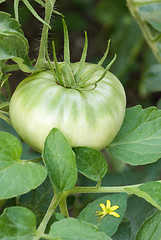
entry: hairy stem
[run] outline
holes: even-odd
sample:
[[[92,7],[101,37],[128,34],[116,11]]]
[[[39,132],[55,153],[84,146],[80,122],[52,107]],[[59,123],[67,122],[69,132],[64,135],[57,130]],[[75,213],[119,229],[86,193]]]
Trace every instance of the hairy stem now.
[[[39,53],[36,65],[36,68],[43,68],[45,67],[46,57],[45,58],[46,52],[46,43],[48,39],[48,30],[49,30],[47,25],[44,24],[43,27],[42,34],[41,38],[40,45]],[[50,24],[50,20],[52,15],[54,4],[56,0],[46,0],[45,9],[45,19],[44,19],[47,24]]]

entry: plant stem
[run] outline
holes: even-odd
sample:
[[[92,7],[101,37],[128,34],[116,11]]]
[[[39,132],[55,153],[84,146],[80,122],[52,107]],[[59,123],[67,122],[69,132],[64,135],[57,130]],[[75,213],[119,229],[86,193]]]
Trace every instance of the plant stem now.
[[[43,25],[43,27],[41,39],[39,53],[36,65],[36,68],[44,68],[45,66],[46,59],[45,55],[46,47],[46,43],[48,39],[48,27],[47,25]],[[50,20],[52,15],[54,5],[56,0],[46,0],[45,11],[45,19],[44,19],[47,24],[50,24]]]
[[[35,240],[39,240],[44,233],[47,225],[55,210],[59,203],[61,196],[60,194],[55,194],[52,200],[46,213],[44,217],[37,230],[37,234],[35,238],[33,239]]]
[[[63,194],[62,195],[62,196],[59,203],[60,212],[66,217],[70,217],[69,216],[67,205],[67,196]]]
[[[139,185],[132,185],[124,186],[108,187],[96,187],[98,186],[94,187],[75,187],[71,189],[66,191],[66,193],[67,195],[72,194],[73,196],[73,194],[90,193],[109,193],[124,192],[128,193],[127,188],[135,188],[140,186],[142,184],[137,184]]]
[[[63,194],[65,197],[65,195],[67,196],[72,194],[73,196],[73,194],[90,193],[113,193],[124,192],[129,194],[129,190],[127,189],[132,189],[132,188],[134,189],[139,187],[143,184],[137,184],[135,185],[128,185],[122,186],[106,187],[96,187],[98,186],[94,187],[75,187],[64,192]],[[161,180],[157,181],[155,182],[160,182],[161,184]]]

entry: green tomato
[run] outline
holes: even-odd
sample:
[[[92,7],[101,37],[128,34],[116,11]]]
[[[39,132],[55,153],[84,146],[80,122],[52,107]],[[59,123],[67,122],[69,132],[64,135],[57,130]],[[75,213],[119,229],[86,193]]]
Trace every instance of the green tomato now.
[[[112,73],[108,71],[103,79],[97,83],[96,87],[91,89],[87,88],[82,89],[67,88],[58,84],[51,70],[46,70],[41,72],[33,74],[28,77],[21,82],[15,91],[11,99],[10,106],[10,116],[12,124],[22,139],[38,152],[42,152],[45,139],[52,128],[57,128],[63,133],[72,147],[81,146],[85,146],[100,150],[108,146],[118,132],[122,124],[124,118],[126,105],[126,99],[124,89],[120,82]],[[92,77],[89,81],[95,82],[104,73],[104,69],[102,66]],[[86,63],[82,74],[86,74],[95,64]],[[78,63],[71,63],[73,73],[77,67]]]

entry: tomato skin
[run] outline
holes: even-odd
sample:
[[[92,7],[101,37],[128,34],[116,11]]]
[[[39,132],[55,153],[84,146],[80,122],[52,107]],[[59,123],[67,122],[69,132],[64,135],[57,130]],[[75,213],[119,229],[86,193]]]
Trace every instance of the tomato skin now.
[[[91,147],[97,150],[100,150],[108,146],[119,130],[122,124],[124,118],[126,106],[126,98],[124,90],[120,82],[111,72],[107,72],[106,76],[98,83],[95,89],[82,91],[70,88],[66,88],[57,84],[56,80],[50,70],[46,70],[41,72],[33,74],[28,77],[21,82],[15,91],[11,99],[10,106],[10,117],[13,126],[22,139],[38,152],[42,152],[45,139],[52,128],[57,128],[62,132],[69,142],[72,147],[81,146]],[[104,71],[102,67],[91,77],[97,80]],[[94,64],[86,63],[84,73]],[[77,66],[77,63],[72,64],[73,73]]]

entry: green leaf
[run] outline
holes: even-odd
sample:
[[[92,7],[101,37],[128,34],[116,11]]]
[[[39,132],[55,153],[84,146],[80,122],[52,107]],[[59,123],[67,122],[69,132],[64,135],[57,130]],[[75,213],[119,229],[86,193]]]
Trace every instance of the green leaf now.
[[[49,177],[53,186],[56,191],[61,192],[62,192],[71,188],[75,186],[77,179],[77,169],[76,164],[75,155],[63,134],[57,129],[52,129],[46,139],[44,144],[43,157],[45,164],[48,170]]]
[[[6,1],[7,0],[0,0],[0,4]]]
[[[159,211],[157,211],[154,215],[150,216],[147,220],[145,220],[141,227],[136,236],[136,239],[134,240],[160,240],[161,238],[161,212]]]
[[[76,155],[76,159],[77,163],[78,171],[85,176],[94,181],[99,182],[101,181],[106,174],[107,172],[107,163],[102,153],[95,150],[91,148],[85,147],[77,147],[73,149]]]
[[[130,240],[131,238],[131,233],[130,222],[126,221],[128,222],[122,222],[119,226],[118,230],[112,237],[113,240]]]
[[[156,92],[161,91],[161,65],[159,64],[153,64],[153,66],[152,64],[144,74],[143,77],[143,84],[142,82],[143,88],[144,86],[147,91],[148,89],[148,92]]]
[[[159,1],[149,1],[139,0],[141,1],[135,0],[127,0],[128,5],[129,9],[130,10],[133,17],[135,18],[139,25],[147,42],[151,48],[157,60],[161,63],[161,21],[160,16],[161,6],[161,2]]]
[[[151,107],[144,109],[140,106],[136,106],[131,108],[127,109],[124,121],[121,129],[113,141],[110,145],[108,149],[111,154],[122,161],[131,165],[142,165],[151,163],[157,161],[161,156],[161,111],[155,107]]]
[[[105,233],[101,232],[94,226],[93,225],[77,219],[72,218],[68,218],[57,222],[52,225],[50,230],[49,235],[51,237],[56,237],[61,238],[64,240],[88,240],[92,239],[97,240],[110,240],[111,238],[107,236],[106,235]]]
[[[148,182],[143,184],[138,188],[142,191],[146,192],[156,203],[159,207],[160,211],[161,209],[161,183],[159,182]]]
[[[88,222],[97,226],[99,230],[104,232],[109,236],[111,236],[117,231],[118,227],[122,220],[124,216],[126,210],[127,200],[127,194],[123,193],[119,193],[121,194],[112,194],[104,196],[87,205],[80,214],[78,219]],[[106,201],[109,200],[111,201],[111,206],[116,205],[117,205],[120,207],[115,211],[121,216],[117,218],[113,216],[107,214],[107,215],[103,217],[99,222],[98,220],[98,216],[96,216],[96,211],[100,211],[102,210],[99,204],[102,203],[106,205]]]
[[[138,7],[138,12],[143,22],[144,21],[146,22],[153,27],[156,31],[161,32],[161,21],[160,17],[161,7],[161,3],[155,3],[151,4],[146,4],[142,6]]]
[[[45,214],[54,195],[52,186],[49,179],[47,178],[39,187],[34,190],[30,191],[29,193],[25,194],[20,197],[19,202],[21,206],[29,208],[36,216],[37,222],[37,224],[40,224]]]
[[[22,148],[20,143],[17,138],[10,134],[5,132],[0,132],[0,199],[5,199],[14,197],[25,193],[37,187],[45,180],[47,173],[46,168],[42,165],[31,162],[30,161],[20,160],[20,157],[22,152]]]
[[[140,227],[147,217],[151,215],[154,211],[154,207],[144,199],[136,196],[135,195],[131,195],[128,199],[127,209],[126,214],[126,218],[129,219],[131,226],[131,238],[126,239],[128,240],[131,239],[131,240],[135,238],[136,234],[138,231]]]
[[[154,206],[161,210],[161,183],[159,182],[147,182],[138,187],[134,188],[130,187],[124,189],[130,194],[134,194],[138,196],[143,198]]]
[[[36,232],[36,220],[35,216],[29,209],[22,207],[13,207],[9,208],[6,208],[3,213],[0,217],[0,239],[7,240],[11,239],[14,240],[33,240]]]
[[[31,72],[31,68],[32,68],[31,64],[29,60],[30,59],[26,60],[28,55],[29,47],[27,39],[25,38],[23,33],[18,22],[15,19],[11,18],[10,14],[4,12],[0,12],[0,60],[6,60],[11,59],[17,63],[19,64],[21,70],[22,67],[25,68],[22,65],[23,61],[26,66],[27,69],[23,70],[26,72]]]
[[[33,71],[34,70],[36,69],[32,66],[30,61],[28,57],[27,57],[24,59],[17,57],[15,57],[11,59],[13,60],[13,61],[17,63],[20,69],[24,72],[28,73]]]

